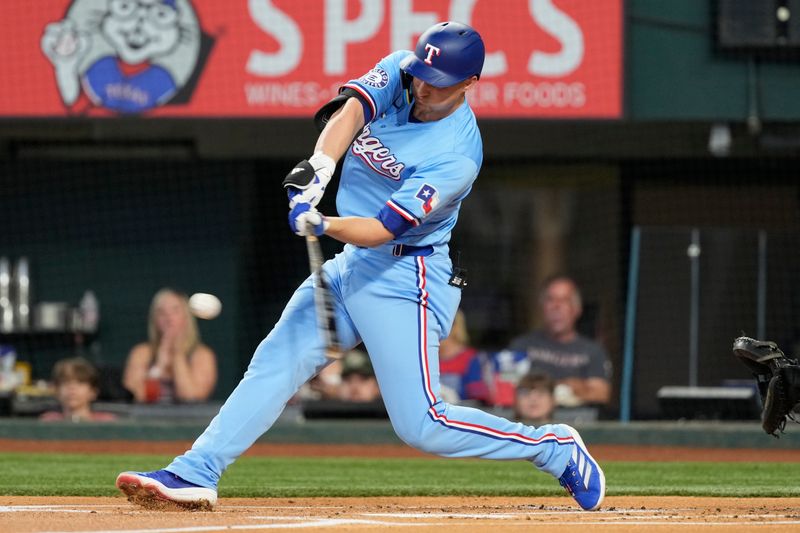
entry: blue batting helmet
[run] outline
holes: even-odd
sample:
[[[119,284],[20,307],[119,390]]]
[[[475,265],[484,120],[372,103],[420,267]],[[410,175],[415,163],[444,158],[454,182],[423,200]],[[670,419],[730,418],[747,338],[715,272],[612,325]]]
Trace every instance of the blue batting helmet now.
[[[401,61],[400,66],[403,71],[435,87],[445,87],[454,85],[473,76],[480,76],[484,61],[485,53],[484,43],[477,31],[465,24],[451,21],[436,24],[427,30],[420,36],[413,54],[408,56]]]

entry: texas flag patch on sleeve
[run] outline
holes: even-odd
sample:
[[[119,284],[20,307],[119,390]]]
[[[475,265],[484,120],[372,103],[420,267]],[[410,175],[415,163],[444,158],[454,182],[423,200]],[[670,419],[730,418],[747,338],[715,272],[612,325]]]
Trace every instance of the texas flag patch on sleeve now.
[[[418,191],[415,196],[419,200],[422,202],[422,207],[425,214],[429,213],[437,206],[439,199],[439,193],[434,187],[428,184],[424,184]]]

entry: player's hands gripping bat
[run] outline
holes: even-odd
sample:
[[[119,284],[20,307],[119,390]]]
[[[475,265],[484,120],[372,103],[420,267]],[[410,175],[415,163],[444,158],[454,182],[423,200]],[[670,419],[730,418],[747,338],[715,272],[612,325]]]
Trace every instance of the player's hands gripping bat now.
[[[341,359],[344,354],[337,335],[333,298],[322,270],[323,257],[319,241],[311,224],[307,225],[305,234],[309,260],[309,264],[314,283],[314,298],[318,324],[325,343],[325,356],[331,359]]]
[[[316,236],[321,236],[326,231],[330,224],[323,215],[308,203],[301,203],[294,206],[289,213],[289,225],[291,230],[298,236],[305,236],[309,235]]]
[[[774,342],[757,340],[746,336],[735,338],[733,346],[733,352],[754,374],[761,396],[763,408],[762,413],[762,426],[766,433],[777,437],[784,429],[788,419],[794,419],[793,410],[800,400],[800,366],[796,360],[786,357]]]

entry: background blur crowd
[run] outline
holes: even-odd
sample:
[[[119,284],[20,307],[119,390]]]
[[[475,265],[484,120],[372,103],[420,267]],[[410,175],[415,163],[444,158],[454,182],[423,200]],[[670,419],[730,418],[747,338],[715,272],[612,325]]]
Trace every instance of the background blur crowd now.
[[[539,290],[538,298],[542,319],[542,327],[515,337],[505,349],[495,350],[471,346],[467,323],[468,310],[459,310],[449,335],[441,341],[439,352],[441,396],[452,404],[474,404],[496,409],[515,419],[536,425],[548,423],[559,417],[569,416],[571,408],[589,408],[590,418],[596,418],[611,396],[609,359],[603,347],[576,329],[582,310],[582,297],[576,282],[567,276],[559,275],[548,278]],[[190,308],[187,295],[170,288],[163,288],[152,297],[147,323],[147,340],[132,347],[121,375],[121,383],[132,402],[143,404],[194,404],[209,400],[217,382],[217,355],[201,339],[198,323]],[[315,416],[336,411],[339,416],[346,416],[349,406],[374,406],[377,416],[384,416],[379,386],[369,356],[362,344],[325,368],[299,391],[293,401]],[[117,416],[91,409],[101,389],[101,373],[84,357],[59,360],[52,369],[52,387],[60,408],[47,410],[39,418],[45,421],[113,421]]]

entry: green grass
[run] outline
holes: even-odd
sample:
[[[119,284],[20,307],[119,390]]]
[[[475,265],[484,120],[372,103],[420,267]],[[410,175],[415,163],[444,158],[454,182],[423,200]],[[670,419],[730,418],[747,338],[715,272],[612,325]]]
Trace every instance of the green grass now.
[[[550,476],[540,473],[527,463],[471,460],[423,459],[277,458],[244,457],[233,465],[223,477],[220,487],[220,497],[376,496],[423,495],[546,496],[563,494],[563,490]],[[609,495],[680,495],[737,497],[800,496],[800,485],[785,481],[800,479],[800,463],[701,463],[609,462],[604,464]],[[0,453],[0,495],[56,495],[101,496],[115,495],[114,480],[118,472],[125,470],[153,470],[164,466],[172,457],[145,455],[100,455]]]

